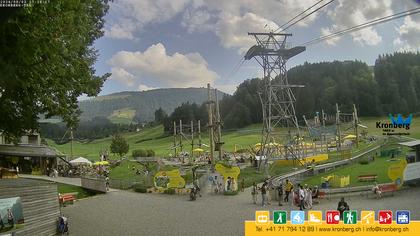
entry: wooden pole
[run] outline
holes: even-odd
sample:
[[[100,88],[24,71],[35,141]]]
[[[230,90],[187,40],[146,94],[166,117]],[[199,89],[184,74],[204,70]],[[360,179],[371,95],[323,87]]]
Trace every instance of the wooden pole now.
[[[217,137],[218,143],[217,142],[218,148],[218,156],[219,160],[222,160],[223,151],[222,148],[223,143],[221,137],[221,122],[219,106],[219,102],[218,98],[217,89],[214,89],[215,96],[216,110],[216,117],[217,131],[218,139]]]
[[[214,145],[213,122],[213,104],[210,84],[208,82],[207,86],[208,94],[208,116],[209,122],[208,120],[209,138],[210,155],[211,167],[213,171],[214,169]]]
[[[73,129],[71,126],[70,131],[70,137],[71,141],[70,146],[71,144],[70,151],[70,159],[73,160],[73,140],[74,138],[73,133]]]
[[[353,113],[355,134],[356,136],[356,145],[357,149],[359,147],[358,142],[359,144],[358,128],[358,119],[357,110],[355,104],[353,104],[354,111]]]
[[[191,121],[191,158],[190,162],[193,161],[194,157],[194,130],[193,121]]]
[[[177,142],[176,138],[177,134],[176,126],[176,122],[174,120],[173,124],[173,128],[174,128],[173,132],[173,136],[174,140],[173,139],[174,145],[173,143],[174,147],[174,157],[178,156],[177,155]]]
[[[200,120],[198,120],[198,137],[199,141],[198,139],[199,144],[198,142],[198,147],[201,148],[202,147],[201,132],[201,127]]]
[[[182,129],[182,120],[179,120],[179,141],[180,151],[181,153],[183,152],[182,137],[183,132]],[[181,154],[182,156],[182,163],[184,163],[184,156],[185,155]]]
[[[338,142],[337,149],[338,147],[341,151],[341,139],[340,122],[340,113],[339,108],[337,102],[336,104],[336,122],[337,130]]]

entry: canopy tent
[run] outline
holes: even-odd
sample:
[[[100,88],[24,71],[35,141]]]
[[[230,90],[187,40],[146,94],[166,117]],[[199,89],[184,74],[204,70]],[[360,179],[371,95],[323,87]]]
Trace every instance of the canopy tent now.
[[[85,158],[81,157],[77,158],[68,162],[71,164],[74,165],[92,165],[92,162]]]

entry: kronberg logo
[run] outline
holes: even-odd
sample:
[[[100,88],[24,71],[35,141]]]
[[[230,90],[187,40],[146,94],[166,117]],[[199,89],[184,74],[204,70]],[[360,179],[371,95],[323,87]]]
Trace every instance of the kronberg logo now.
[[[410,128],[411,123],[412,119],[412,114],[411,114],[406,118],[404,119],[402,115],[398,113],[397,117],[393,116],[394,115],[389,114],[389,118],[390,122],[386,123],[379,121],[376,122],[376,128],[381,129],[382,129],[383,133],[383,135],[409,135],[408,131]]]

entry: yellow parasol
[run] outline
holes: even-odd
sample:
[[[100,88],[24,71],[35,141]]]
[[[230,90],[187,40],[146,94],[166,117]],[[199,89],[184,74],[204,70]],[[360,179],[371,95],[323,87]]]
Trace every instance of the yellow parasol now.
[[[199,153],[204,152],[204,150],[200,148],[196,148],[192,150],[194,151],[193,152]]]
[[[97,162],[96,162],[92,165],[109,165],[109,162],[107,161],[99,161]]]

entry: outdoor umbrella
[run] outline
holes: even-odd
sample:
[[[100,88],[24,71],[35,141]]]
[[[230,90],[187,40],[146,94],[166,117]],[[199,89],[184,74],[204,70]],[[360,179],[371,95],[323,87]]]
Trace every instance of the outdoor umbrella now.
[[[204,150],[200,148],[196,148],[192,151],[198,153],[204,152]]]
[[[109,162],[107,161],[97,161],[99,162],[95,162],[94,165],[109,165]]]

